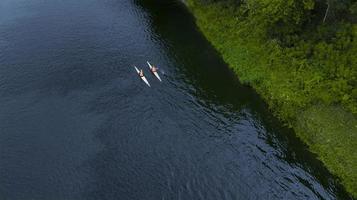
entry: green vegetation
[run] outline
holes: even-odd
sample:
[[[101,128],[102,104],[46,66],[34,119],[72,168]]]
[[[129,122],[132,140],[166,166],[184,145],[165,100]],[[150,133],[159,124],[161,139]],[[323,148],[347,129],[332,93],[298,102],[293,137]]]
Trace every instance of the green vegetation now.
[[[357,132],[357,0],[352,0],[188,0],[187,4],[196,18],[198,26],[207,38],[237,74],[242,83],[248,84],[254,87],[268,103],[273,111],[303,139],[325,164],[330,171],[338,176],[347,189],[353,196],[357,197]]]

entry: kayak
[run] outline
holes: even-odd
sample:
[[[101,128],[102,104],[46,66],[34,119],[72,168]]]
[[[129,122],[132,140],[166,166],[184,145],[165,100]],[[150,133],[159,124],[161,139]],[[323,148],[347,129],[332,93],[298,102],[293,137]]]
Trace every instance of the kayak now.
[[[157,71],[155,72],[152,71],[153,66],[147,61],[147,63],[149,66],[150,70],[157,78],[160,82],[162,81]]]
[[[140,77],[140,70],[135,66],[134,66],[136,71],[141,79],[150,87],[151,87],[149,83],[145,77],[145,76]]]

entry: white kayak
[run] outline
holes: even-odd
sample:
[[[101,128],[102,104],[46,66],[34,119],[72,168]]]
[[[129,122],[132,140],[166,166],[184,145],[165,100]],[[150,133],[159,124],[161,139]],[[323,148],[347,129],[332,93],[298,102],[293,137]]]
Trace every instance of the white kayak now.
[[[135,66],[134,66],[136,70],[136,71],[141,79],[150,87],[151,87],[149,83],[145,77],[145,76],[140,77],[140,70]]]
[[[157,71],[153,72],[152,70],[153,66],[147,61],[147,63],[149,66],[151,72],[158,78],[160,82],[162,81]]]

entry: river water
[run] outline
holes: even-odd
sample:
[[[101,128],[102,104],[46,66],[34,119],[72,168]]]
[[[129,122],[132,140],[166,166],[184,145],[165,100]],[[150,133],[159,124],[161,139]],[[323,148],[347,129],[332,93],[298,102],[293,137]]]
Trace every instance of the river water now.
[[[185,199],[245,199],[352,199],[338,182],[294,134],[275,119],[264,103],[252,89],[242,85],[215,51],[198,31],[190,14],[179,1],[87,0],[1,0],[0,5],[0,199],[10,200],[25,199],[131,199]],[[163,82],[161,83],[150,74],[145,63],[147,59],[158,65]],[[143,68],[152,87],[147,87],[136,74],[132,65]]]

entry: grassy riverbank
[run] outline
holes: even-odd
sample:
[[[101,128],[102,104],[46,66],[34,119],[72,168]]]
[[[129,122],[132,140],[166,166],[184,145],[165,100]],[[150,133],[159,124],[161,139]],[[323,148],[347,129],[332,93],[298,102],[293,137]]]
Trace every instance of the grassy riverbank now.
[[[345,187],[353,196],[357,198],[357,86],[357,27],[354,16],[357,9],[357,3],[351,6],[347,14],[340,14],[346,11],[331,8],[328,14],[333,12],[332,18],[324,12],[323,4],[318,4],[313,0],[298,1],[290,0],[281,0],[270,2],[272,0],[256,1],[240,1],[226,0],[220,1],[206,0],[187,0],[188,7],[195,16],[197,25],[206,37],[221,54],[223,58],[236,73],[242,83],[251,85],[266,101],[274,112],[288,125],[292,127],[300,138],[308,144],[311,150],[317,154],[331,172],[338,176]]]

